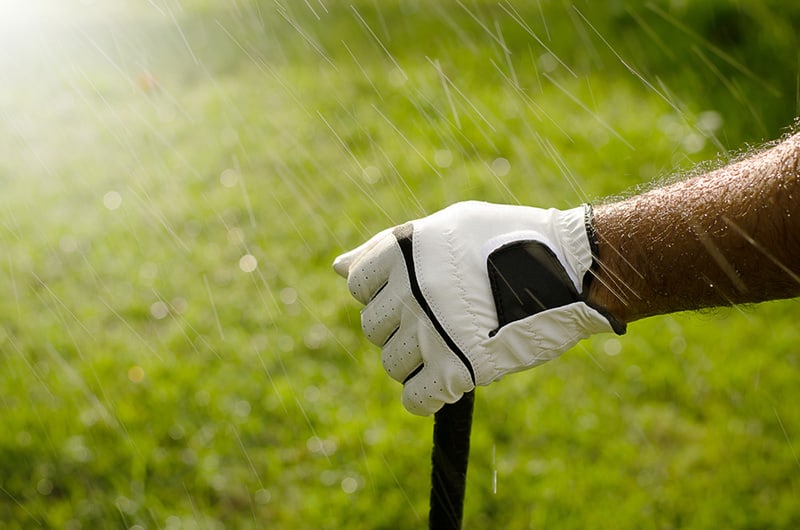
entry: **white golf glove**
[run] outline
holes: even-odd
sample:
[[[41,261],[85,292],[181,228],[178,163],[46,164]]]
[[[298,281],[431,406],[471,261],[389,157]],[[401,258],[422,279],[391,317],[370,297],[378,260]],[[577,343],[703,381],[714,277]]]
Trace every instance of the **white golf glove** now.
[[[625,327],[584,302],[593,259],[590,236],[591,209],[588,205],[565,211],[472,202],[458,203],[429,216],[381,232],[357,248],[338,257],[333,264],[336,272],[347,278],[351,294],[366,307],[361,312],[361,324],[367,339],[382,347],[382,364],[390,376],[404,385],[402,403],[412,413],[428,416],[445,404],[454,402],[477,385],[486,385],[504,375],[530,368],[556,357],[593,333],[617,331],[624,334]]]

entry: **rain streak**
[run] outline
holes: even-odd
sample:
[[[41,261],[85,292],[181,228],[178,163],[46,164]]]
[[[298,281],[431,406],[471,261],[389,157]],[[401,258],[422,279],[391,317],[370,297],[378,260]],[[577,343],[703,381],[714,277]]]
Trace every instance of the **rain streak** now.
[[[384,374],[379,352],[361,333],[358,305],[330,266],[335,257],[384,229],[467,199],[560,208],[604,201],[724,163],[790,131],[800,110],[800,8],[793,2],[580,1],[412,0],[150,0],[5,2],[0,22],[0,183],[0,382],[0,522],[12,528],[424,528],[430,487],[431,420],[407,414],[400,401],[401,387]],[[800,519],[796,493],[800,415],[794,406],[800,337],[797,302],[785,301],[757,307],[675,315],[644,321],[625,337],[600,336],[581,343],[560,359],[477,392],[464,524],[471,528],[615,528],[790,527]]]

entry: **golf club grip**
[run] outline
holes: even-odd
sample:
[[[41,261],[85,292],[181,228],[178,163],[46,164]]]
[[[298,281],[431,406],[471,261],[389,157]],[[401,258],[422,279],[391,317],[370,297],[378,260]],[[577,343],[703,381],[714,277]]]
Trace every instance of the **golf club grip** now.
[[[456,530],[461,528],[468,462],[474,398],[474,390],[467,393],[456,403],[445,405],[435,414],[433,436],[432,467],[429,526],[430,530]]]

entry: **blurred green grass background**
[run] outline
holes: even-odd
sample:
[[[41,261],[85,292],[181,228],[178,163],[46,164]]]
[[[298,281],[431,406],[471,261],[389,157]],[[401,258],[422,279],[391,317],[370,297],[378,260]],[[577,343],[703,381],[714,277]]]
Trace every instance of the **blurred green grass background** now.
[[[381,372],[379,352],[360,336],[357,305],[329,266],[334,257],[380,229],[469,198],[564,208],[635,189],[786,134],[800,110],[800,7],[792,1],[530,2],[387,0],[93,2],[93,0],[4,4],[0,66],[0,182],[0,528],[425,528],[432,421],[406,414],[399,402],[399,387]],[[634,323],[625,337],[596,337],[549,364],[478,391],[465,513],[466,528],[795,528],[800,520],[798,481],[800,333],[796,300],[660,318]]]

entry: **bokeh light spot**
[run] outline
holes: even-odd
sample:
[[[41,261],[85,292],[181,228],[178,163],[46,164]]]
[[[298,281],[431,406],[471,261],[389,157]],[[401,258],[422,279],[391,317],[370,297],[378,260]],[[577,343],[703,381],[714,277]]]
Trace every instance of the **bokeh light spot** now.
[[[113,190],[106,193],[103,198],[103,204],[107,209],[112,211],[117,209],[121,206],[122,198],[120,194],[116,191]]]
[[[236,186],[239,176],[235,170],[231,169],[226,169],[221,173],[220,177],[220,181],[223,186],[229,188]]]
[[[145,373],[143,368],[139,366],[131,366],[128,371],[128,377],[130,381],[137,384],[143,382],[145,375]]]
[[[245,254],[239,261],[239,266],[241,270],[245,272],[250,273],[256,270],[258,262],[256,258],[250,254]]]

